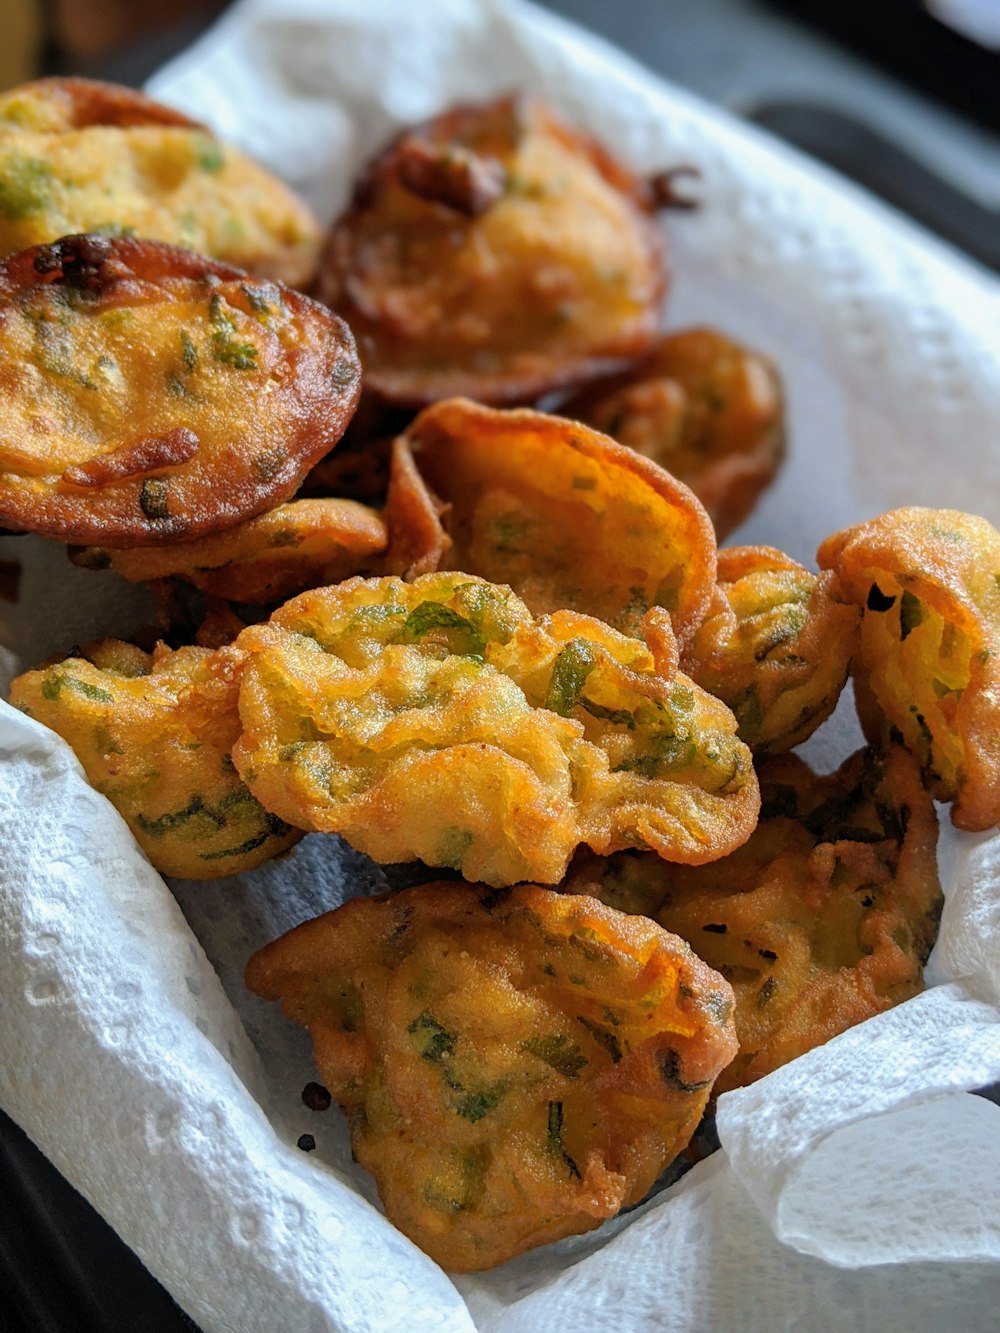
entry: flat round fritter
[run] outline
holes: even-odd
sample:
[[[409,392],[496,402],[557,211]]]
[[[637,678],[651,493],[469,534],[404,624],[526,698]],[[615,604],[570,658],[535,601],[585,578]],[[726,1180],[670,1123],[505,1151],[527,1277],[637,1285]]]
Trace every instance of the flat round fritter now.
[[[679,940],[651,922],[612,911],[590,898],[572,898],[529,885],[502,891],[438,882],[380,899],[358,899],[293,931],[256,954],[247,968],[247,985],[309,1029],[323,1081],[350,1118],[354,1155],[375,1176],[389,1219],[446,1269],[468,1271],[492,1267],[534,1246],[591,1229],[642,1197],[693,1135],[716,1075],[733,1056],[732,990]]]

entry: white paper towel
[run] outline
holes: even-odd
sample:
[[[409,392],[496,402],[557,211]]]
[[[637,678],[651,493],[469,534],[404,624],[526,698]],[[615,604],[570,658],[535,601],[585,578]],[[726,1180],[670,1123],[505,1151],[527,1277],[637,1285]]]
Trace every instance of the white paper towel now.
[[[931,974],[938,987],[719,1103],[723,1151],[623,1220],[453,1284],[381,1218],[336,1111],[308,1112],[298,1093],[314,1074],[306,1036],[242,988],[246,956],[286,927],[385,883],[378,869],[334,840],[310,836],[287,856],[237,880],[175,885],[177,903],[135,848],[114,811],[87,787],[67,749],[34,724],[0,708],[0,983],[0,1101],[122,1234],[207,1333],[217,1330],[534,1329],[908,1329],[995,1328],[1000,1289],[997,1107],[962,1090],[1000,1079],[1000,839],[946,836],[948,904]],[[713,322],[776,357],[788,381],[791,461],[739,538],[770,542],[809,562],[826,533],[898,503],[951,504],[1000,520],[1000,303],[993,280],[846,185],[537,10],[488,0],[439,0],[432,9],[395,0],[243,0],[200,45],[153,80],[154,93],[213,124],[304,190],[325,217],[343,203],[359,164],[404,122],[518,86],[538,90],[642,170],[695,162],[704,173],[704,208],[669,223],[675,275],[670,323]],[[27,597],[0,613],[0,641],[29,664],[92,633],[125,632],[149,615],[142,597],[113,577],[69,569],[50,542],[0,539],[0,557],[24,560]],[[831,765],[858,733],[847,705],[810,747]],[[318,1140],[309,1157],[293,1147],[304,1131]]]

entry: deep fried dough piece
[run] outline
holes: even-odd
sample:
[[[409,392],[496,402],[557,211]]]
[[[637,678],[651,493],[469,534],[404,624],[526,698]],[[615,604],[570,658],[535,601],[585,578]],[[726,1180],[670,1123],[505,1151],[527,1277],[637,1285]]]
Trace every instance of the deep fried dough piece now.
[[[12,256],[0,268],[0,523],[71,541],[115,548],[189,540],[216,533],[291,496],[314,461],[335,445],[355,405],[360,371],[350,331],[323,307],[299,294],[184,251],[152,242],[79,235]]]
[[[540,102],[507,97],[486,105],[459,107],[402,136],[370,166],[350,208],[335,224],[321,261],[318,294],[349,321],[358,338],[367,389],[390,402],[417,407],[459,393],[490,403],[529,402],[548,391],[621,367],[646,351],[657,333],[666,278],[661,243],[650,216],[657,203],[648,184],[632,176],[592,139],[565,126]]]
[[[160,644],[151,655],[132,645],[111,639],[92,644],[84,653],[19,676],[11,685],[10,703],[58,733],[72,746],[92,786],[112,801],[155,868],[164,874],[193,879],[218,878],[251,869],[291,846],[303,835],[263,809],[238,776],[229,755],[240,729],[237,705],[241,656],[228,647],[214,652],[193,646],[172,651]]]
[[[347,499],[292,500],[215,536],[170,546],[112,552],[96,546],[70,551],[73,562],[87,568],[109,568],[132,582],[145,582],[178,576],[211,596],[254,605],[272,604],[312,587],[339,581],[374,569],[388,541],[385,521],[373,510]]]
[[[249,655],[239,703],[245,732],[232,752],[237,768],[265,806],[298,826],[336,833],[384,863],[419,859],[498,886],[528,879],[557,883],[572,851],[582,840],[601,852],[632,845],[653,846],[661,855],[694,862],[722,855],[747,837],[756,819],[758,792],[748,750],[734,737],[735,721],[726,708],[676,673],[676,652],[666,615],[651,613],[647,632],[654,651],[590,618],[564,612],[537,622],[511,591],[461,574],[436,574],[405,583],[398,579],[358,580],[304,594],[240,636],[236,647]]]
[[[699,868],[674,866],[646,854],[617,856],[604,861],[582,857],[574,865],[564,887],[571,893],[590,892],[619,909],[646,913],[691,943],[697,954],[731,981],[736,997],[736,1029],[741,1051],[716,1084],[716,1093],[749,1083],[856,1024],[918,993],[923,987],[923,968],[934,941],[942,902],[935,857],[938,821],[913,759],[898,745],[883,757],[872,751],[858,751],[833,776],[817,777],[794,755],[766,759],[759,768],[763,801],[758,827],[746,844],[724,860]]]
[[[779,551],[769,547],[733,547],[718,552],[718,584],[710,610],[682,654],[682,669],[703,688],[725,702],[737,716],[740,737],[758,754],[789,749],[805,740],[833,710],[846,680],[858,638],[859,612],[855,606],[839,598],[832,574],[815,575]]]
[[[403,437],[425,482],[445,504],[444,524],[453,544],[444,557],[445,565],[512,586],[536,615],[565,607],[593,615],[627,633],[641,634],[642,617],[651,605],[668,609],[677,639],[685,642],[707,611],[715,577],[715,536],[706,514],[691,492],[657,466],[581,424],[530,410],[498,411],[459,399],[438,403],[420,414]]]
[[[658,463],[693,490],[710,515],[720,541],[749,515],[763,490],[769,486],[785,455],[785,436],[782,386],[773,362],[714,330],[699,328],[664,335],[651,357],[631,372],[599,385],[562,405],[561,412],[585,422]]]
[[[855,661],[856,695],[865,731],[870,739],[892,732],[902,740],[917,759],[936,799],[953,802],[952,821],[961,829],[977,832],[1000,823],[1000,534],[986,520],[963,512],[912,507],[896,510],[827,538],[818,550],[818,563],[836,573],[842,595],[863,608],[860,649]]]
[[[320,242],[319,226],[306,206],[279,180],[196,122],[132,89],[78,78],[51,78],[29,83],[0,94],[0,257],[73,233],[90,232],[138,236],[182,246],[265,277],[303,288],[315,274]]]
[[[641,1198],[693,1135],[714,1079],[734,1054],[731,989],[681,942],[652,923],[612,911],[589,898],[572,898],[532,886],[490,891],[437,882],[381,899],[358,899],[289,933],[256,954],[247,968],[247,985],[309,1029],[324,1082],[349,1117],[355,1156],[375,1177],[389,1219],[447,1270],[487,1269],[539,1244],[587,1231]]]

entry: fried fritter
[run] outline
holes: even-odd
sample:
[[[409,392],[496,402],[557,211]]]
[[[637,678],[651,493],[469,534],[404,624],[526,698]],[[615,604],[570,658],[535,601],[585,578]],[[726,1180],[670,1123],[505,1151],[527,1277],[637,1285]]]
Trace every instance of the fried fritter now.
[[[240,772],[267,809],[301,827],[336,833],[383,863],[413,860],[460,870],[465,877],[499,885],[530,879],[555,883],[562,877],[571,851],[583,840],[600,852],[635,845],[654,847],[661,855],[694,862],[722,855],[749,836],[760,800],[748,750],[734,737],[735,722],[729,710],[676,673],[676,649],[665,613],[649,613],[647,630],[652,650],[588,617],[564,612],[537,622],[511,591],[462,574],[437,573],[405,583],[398,579],[357,580],[303,594],[239,636],[236,647],[249,655],[239,700],[244,732],[232,755]]]
[[[280,181],[203,126],[129,88],[77,78],[49,78],[26,84],[0,94],[0,257],[74,233],[91,232],[138,236],[182,246],[265,277],[303,288],[315,274],[320,244],[319,227],[310,212]]]
[[[650,358],[632,371],[601,384],[564,404],[560,411],[585,422],[658,463],[693,490],[707,510],[720,541],[749,515],[761,493],[771,482],[785,454],[783,395],[777,371],[773,362],[712,329],[698,328],[664,335]]]
[[[835,572],[842,595],[863,608],[860,649],[855,660],[856,694],[866,734],[871,738],[891,733],[899,737],[917,759],[936,799],[953,802],[952,821],[961,829],[978,832],[1000,823],[1000,533],[982,518],[956,511],[912,507],[896,510],[827,538],[817,552],[820,565]]]
[[[508,97],[485,105],[459,107],[403,135],[371,165],[348,211],[335,224],[321,261],[319,296],[346,318],[357,336],[368,390],[390,402],[417,407],[457,393],[495,404],[526,403],[555,388],[573,385],[627,364],[650,348],[658,329],[666,276],[661,242],[650,216],[657,203],[654,189],[629,173],[591,138],[566,127],[541,102]]]
[[[740,737],[758,754],[789,749],[805,740],[832,713],[847,678],[851,659],[858,642],[859,609],[838,596],[836,582],[830,573],[815,575],[779,551],[766,547],[733,547],[718,552],[718,584],[710,610],[682,654],[682,667],[701,687],[725,702],[737,717]]]
[[[765,759],[759,768],[763,801],[759,825],[747,843],[725,859],[701,868],[674,866],[648,854],[626,854],[603,860],[580,857],[563,887],[572,894],[589,892],[618,909],[652,915],[666,928],[690,942],[696,953],[731,982],[736,996],[735,1022],[741,1051],[715,1084],[717,1093],[752,1082],[848,1028],[918,993],[923,987],[923,967],[935,939],[942,900],[935,858],[937,823],[932,800],[922,787],[917,766],[901,746],[893,746],[884,757],[873,751],[858,751],[833,776],[815,776],[796,755]]]
[[[702,1114],[713,1080],[734,1054],[731,989],[681,942],[649,921],[615,912],[588,898],[571,898],[531,885],[492,891],[438,882],[382,899],[357,899],[294,930],[253,956],[247,970],[247,985],[263,998],[282,1001],[286,1014],[309,1029],[323,1081],[348,1115],[356,1160],[374,1175],[389,1219],[447,1270],[470,1271],[492,1267],[534,1246],[590,1230],[642,1197],[689,1140]]]
[[[350,331],[323,307],[289,290],[179,249],[150,242],[80,235],[18,254],[0,264],[0,523],[72,542],[119,548],[170,543],[214,534],[290,497],[312,464],[335,444],[353,410],[359,388],[359,368]]]
[[[716,539],[706,513],[690,491],[656,465],[581,424],[530,410],[498,411],[459,399],[438,403],[420,414],[403,437],[425,482],[446,505],[444,524],[453,544],[445,556],[446,565],[511,585],[536,615],[568,607],[597,617],[627,633],[640,634],[643,615],[651,605],[668,609],[677,639],[685,641],[706,613],[715,580]]]
[[[193,879],[218,878],[251,869],[291,846],[303,835],[263,809],[238,776],[229,755],[241,728],[237,709],[241,655],[226,647],[214,652],[193,646],[172,651],[160,644],[152,654],[117,640],[105,640],[88,647],[85,656],[75,656],[19,676],[11,685],[10,703],[61,735],[74,750],[91,784],[114,804],[154,867],[164,874]]]
[[[69,552],[74,563],[87,568],[109,568],[133,583],[176,577],[184,579],[211,596],[254,605],[272,604],[312,587],[339,582],[351,576],[373,570],[387,545],[387,527],[377,512],[347,499],[292,500],[215,536],[170,546],[117,551],[92,546]]]

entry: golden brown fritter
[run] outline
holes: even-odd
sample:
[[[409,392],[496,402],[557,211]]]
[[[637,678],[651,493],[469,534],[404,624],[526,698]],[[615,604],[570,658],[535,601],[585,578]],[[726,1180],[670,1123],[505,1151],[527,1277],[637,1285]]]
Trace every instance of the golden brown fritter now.
[[[323,307],[299,294],[190,253],[151,242],[79,235],[15,255],[0,266],[0,524],[70,541],[116,548],[171,543],[214,534],[282,501],[294,492],[312,464],[336,443],[355,405],[360,370],[349,330]]]
[[[734,1054],[731,989],[679,940],[647,921],[531,885],[500,891],[438,882],[382,899],[354,899],[335,912],[306,923],[256,954],[247,968],[247,985],[309,1029],[324,1082],[349,1117],[356,1159],[374,1175],[389,1219],[447,1270],[468,1271],[492,1267],[534,1246],[587,1231],[641,1198],[689,1140],[703,1111],[713,1080]]]
[[[896,510],[827,538],[817,552],[820,565],[836,573],[840,594],[863,608],[860,649],[855,660],[856,696],[866,734],[872,738],[892,733],[899,737],[917,759],[936,799],[953,802],[952,817],[955,826],[972,832],[1000,824],[1000,533],[982,518],[956,511],[912,507]]]
[[[91,784],[114,804],[154,867],[164,874],[193,879],[218,878],[251,869],[291,846],[302,834],[264,810],[237,775],[229,754],[241,728],[237,707],[241,656],[228,647],[215,651],[192,647],[172,651],[159,644],[152,655],[119,640],[103,640],[77,655],[19,676],[11,685],[10,702],[63,737],[74,750]]]
[[[749,1083],[860,1022],[918,993],[923,987],[923,967],[935,939],[942,900],[936,866],[937,820],[913,759],[898,745],[884,755],[864,750],[851,757],[836,774],[819,777],[794,755],[764,760],[759,769],[763,802],[759,824],[746,844],[721,861],[700,868],[671,865],[648,854],[625,854],[605,860],[580,856],[563,886],[569,893],[591,893],[618,909],[655,916],[662,926],[689,941],[696,953],[731,982],[736,996],[735,1022],[741,1052],[716,1082],[716,1093]]]
[[[203,126],[129,88],[77,78],[51,78],[25,84],[0,94],[0,257],[74,233],[91,232],[137,236],[181,246],[291,286],[304,287],[315,273],[320,241],[318,226],[308,209],[280,181]]]
[[[375,569],[387,544],[387,527],[377,512],[351,500],[315,499],[290,501],[215,536],[164,547],[138,548],[128,551],[111,551],[98,547],[79,548],[70,552],[73,562],[85,568],[109,568],[132,582],[146,582],[166,578],[181,578],[211,596],[254,605],[272,604],[312,587],[333,583]]]
[[[485,105],[459,107],[403,135],[370,166],[348,211],[335,224],[321,261],[319,296],[347,319],[358,338],[367,389],[387,401],[416,407],[456,393],[497,404],[529,402],[551,389],[575,384],[628,363],[648,350],[659,328],[665,273],[661,242],[650,216],[657,203],[650,185],[632,176],[594,140],[565,126],[541,102],[509,97]]]
[[[749,515],[762,491],[770,484],[785,455],[783,395],[778,373],[772,361],[712,329],[697,328],[664,335],[651,356],[634,370],[588,390],[561,406],[562,413],[582,420],[661,465],[693,490],[709,513],[720,541]]]
[[[445,565],[511,586],[535,614],[567,608],[590,614],[627,633],[640,634],[643,615],[653,605],[668,609],[676,638],[685,642],[705,614],[714,587],[716,551],[714,533],[703,508],[688,489],[652,463],[577,422],[528,410],[496,411],[461,399],[442,401],[420,414],[403,437],[425,482],[445,506],[443,521],[452,544],[443,557]]]
[[[649,648],[591,618],[566,612],[536,621],[511,591],[462,574],[438,573],[407,583],[395,578],[358,580],[304,594],[240,636],[235,647],[249,655],[239,700],[244,733],[232,754],[241,774],[267,809],[301,827],[336,833],[383,863],[414,860],[457,869],[468,878],[499,885],[530,879],[556,883],[581,840],[602,852],[639,844],[692,863],[723,855],[749,836],[760,800],[748,750],[735,737],[731,712],[676,673],[676,650],[665,613],[648,615]]]
[[[701,687],[725,702],[737,717],[740,737],[758,754],[789,749],[805,740],[832,713],[845,683],[858,641],[859,609],[839,596],[832,574],[815,575],[779,551],[766,547],[733,547],[718,551],[718,584],[710,610],[682,654],[682,667]]]

